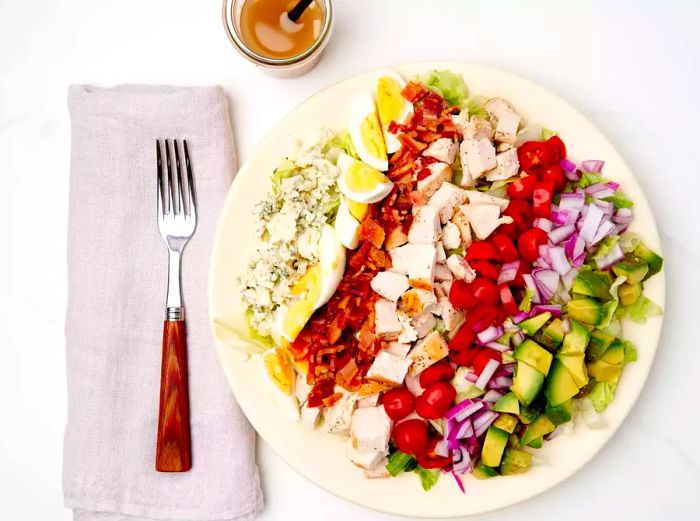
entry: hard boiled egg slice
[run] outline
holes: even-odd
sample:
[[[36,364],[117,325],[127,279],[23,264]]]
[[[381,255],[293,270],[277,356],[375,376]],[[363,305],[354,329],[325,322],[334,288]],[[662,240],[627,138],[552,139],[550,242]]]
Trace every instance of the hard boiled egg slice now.
[[[366,164],[345,154],[341,154],[338,159],[337,164],[340,170],[340,175],[338,179],[338,184],[339,190],[349,199],[361,203],[372,203],[380,201],[390,193],[393,187],[393,183],[382,173]]]
[[[367,92],[358,97],[350,106],[348,128],[351,140],[360,159],[375,169],[381,171],[388,171],[387,152],[384,137],[372,96]]]
[[[314,311],[327,302],[333,295],[344,273],[346,260],[345,249],[331,226],[326,224],[322,228],[319,246],[319,262],[309,268],[290,290],[294,298],[281,313],[280,323],[281,336],[289,342],[293,342],[310,318]]]
[[[402,96],[401,92],[406,84],[403,78],[392,70],[382,71],[377,83],[377,105],[378,115],[384,136],[387,153],[393,153],[398,151],[401,145],[395,134],[393,134],[388,131],[389,124],[393,121],[397,123],[404,123],[409,116],[413,111],[413,105]]]
[[[357,248],[359,241],[359,235],[358,231],[361,223],[353,216],[348,203],[350,200],[342,200],[337,213],[335,224],[335,231],[340,241],[346,248],[353,249]]]

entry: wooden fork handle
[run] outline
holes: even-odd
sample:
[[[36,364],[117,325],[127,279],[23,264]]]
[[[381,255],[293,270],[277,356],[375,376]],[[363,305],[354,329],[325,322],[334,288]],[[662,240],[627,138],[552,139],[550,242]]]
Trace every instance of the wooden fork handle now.
[[[165,320],[163,334],[160,396],[155,469],[160,472],[182,472],[190,470],[191,464],[187,356],[186,348],[185,325],[184,320]]]

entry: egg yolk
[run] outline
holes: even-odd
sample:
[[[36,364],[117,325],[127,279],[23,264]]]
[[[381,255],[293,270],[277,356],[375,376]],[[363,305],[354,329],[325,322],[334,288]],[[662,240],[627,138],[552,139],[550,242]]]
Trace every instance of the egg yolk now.
[[[264,353],[263,358],[264,366],[273,383],[282,391],[287,394],[293,393],[294,373],[289,355],[286,350],[280,349],[275,349]]]
[[[384,161],[387,157],[386,148],[382,132],[380,128],[376,112],[372,112],[365,117],[360,126],[360,134],[362,142],[367,151],[371,156]]]
[[[349,188],[354,191],[363,193],[370,192],[379,185],[389,182],[388,178],[383,174],[360,161],[355,160],[349,167],[346,173],[346,181]]]
[[[301,331],[313,313],[315,306],[319,299],[321,286],[321,271],[319,266],[316,265],[309,268],[307,271],[290,290],[292,295],[300,297],[300,299],[290,305],[288,310],[283,320],[282,328],[284,336],[293,341]]]
[[[387,127],[391,121],[398,121],[404,106],[404,101],[401,92],[401,88],[398,82],[394,79],[390,77],[381,77],[378,82],[378,89],[377,102],[379,117],[383,127]]]
[[[364,218],[367,213],[368,209],[368,203],[362,203],[350,200],[347,200],[348,208],[351,215],[356,219],[361,222]]]

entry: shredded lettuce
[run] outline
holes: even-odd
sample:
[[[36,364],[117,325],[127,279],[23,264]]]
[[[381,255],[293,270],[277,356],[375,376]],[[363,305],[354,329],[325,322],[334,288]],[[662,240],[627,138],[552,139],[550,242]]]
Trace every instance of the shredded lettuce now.
[[[419,466],[414,469],[414,473],[415,473],[419,476],[422,487],[425,491],[430,490],[436,483],[439,477],[439,469],[433,469],[429,470]]]
[[[609,382],[597,382],[593,387],[592,391],[590,392],[589,397],[593,405],[596,412],[602,413],[613,399],[616,385]]]
[[[446,251],[446,256],[448,257],[454,254],[461,256],[464,256],[464,247],[462,246],[457,247],[459,248],[450,249]]]
[[[632,232],[624,232],[620,237],[620,245],[624,253],[629,253],[634,251],[637,246],[641,243],[641,238],[638,233]]]
[[[607,181],[601,174],[597,173],[587,172],[583,172],[581,178],[578,183],[580,188],[585,188],[598,183],[603,183]]]
[[[559,133],[558,131],[545,128],[543,128],[541,133],[542,141],[546,141],[550,138],[555,135],[558,135]]]
[[[249,323],[249,314],[246,312],[246,324],[239,323],[233,324],[215,318],[214,323],[215,337],[232,347],[248,354],[259,354],[272,347],[273,343],[271,337],[263,336],[259,334]]]
[[[623,364],[628,364],[626,363],[637,361],[638,357],[636,346],[630,341],[622,340],[624,352],[624,357]]]
[[[631,208],[634,204],[622,191],[618,190],[611,196],[602,199],[605,201],[613,202],[615,209],[624,208]]]
[[[388,457],[388,462],[386,466],[387,471],[394,477],[403,472],[408,472],[416,468],[417,463],[414,457],[401,451],[397,450]]]
[[[273,171],[271,178],[273,193],[277,196],[280,192],[282,180],[290,177],[300,172],[301,168],[297,166],[294,162],[288,159],[285,159],[280,166]]]
[[[518,307],[519,311],[529,312],[531,308],[532,301],[534,294],[534,292],[530,287],[526,287],[524,295]]]
[[[611,236],[607,237],[600,242],[598,249],[592,257],[595,260],[603,258],[611,252],[614,247],[620,240],[620,236]]]
[[[616,314],[620,318],[626,318],[638,323],[645,323],[648,318],[659,316],[663,314],[663,309],[644,295],[640,295],[638,299],[633,303],[629,305],[619,307]]]
[[[462,106],[466,101],[468,97],[468,89],[462,75],[446,70],[434,70],[424,75],[420,75],[418,79],[428,87],[439,94],[452,105],[457,106]]]
[[[340,152],[342,152],[356,159],[360,159],[351,140],[348,130],[342,129],[334,134],[333,136],[326,144],[323,148],[323,152],[327,159],[335,164]]]
[[[468,115],[471,117],[475,117],[484,119],[488,119],[489,114],[484,107],[484,105],[486,98],[482,96],[473,96],[466,100],[466,103],[462,107],[462,109],[467,111]]]

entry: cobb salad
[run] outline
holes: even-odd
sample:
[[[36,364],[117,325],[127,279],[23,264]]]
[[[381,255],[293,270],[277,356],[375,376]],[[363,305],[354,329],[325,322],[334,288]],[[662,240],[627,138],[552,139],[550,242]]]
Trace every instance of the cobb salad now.
[[[317,141],[301,147],[272,173],[270,193],[255,208],[260,245],[239,283],[249,330],[243,334],[250,350],[259,353],[271,382],[304,426],[346,438],[348,458],[370,478],[389,478],[404,472],[416,472],[425,491],[431,488],[442,474],[450,474],[463,492],[466,474],[482,479],[528,471],[537,448],[569,428],[577,413],[602,412],[612,400],[624,366],[637,358],[635,346],[624,338],[623,320],[643,321],[663,311],[644,295],[644,282],[662,269],[663,259],[645,245],[640,236],[626,230],[633,219],[633,204],[616,181],[607,179],[602,160],[575,161],[566,154],[565,136],[525,121],[506,99],[471,96],[461,75],[437,70],[408,81],[389,69],[378,74],[374,91],[361,93],[348,108],[347,129],[325,129]]]

